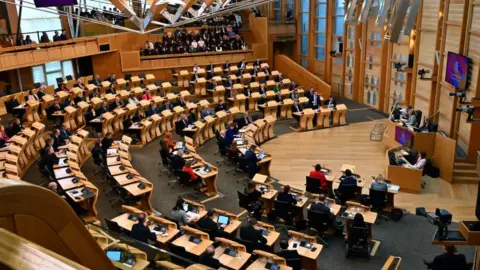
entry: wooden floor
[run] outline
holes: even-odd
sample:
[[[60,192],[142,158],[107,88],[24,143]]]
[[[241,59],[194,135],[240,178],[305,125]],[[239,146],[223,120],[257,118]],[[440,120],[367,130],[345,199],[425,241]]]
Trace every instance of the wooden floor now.
[[[263,149],[268,153],[272,154],[271,175],[283,184],[287,184],[297,188],[304,189],[305,177],[311,171],[314,164],[318,163],[330,169],[337,177],[341,176],[340,168],[342,164],[356,165],[356,172],[362,176],[367,177],[384,174],[386,165],[385,156],[385,148],[382,142],[370,141],[370,133],[376,121],[353,124],[346,126],[299,133],[294,132],[282,135],[262,145]],[[429,177],[423,177],[427,184],[420,194],[398,193],[395,198],[395,206],[402,208],[406,208],[414,214],[416,207],[424,207],[429,211],[433,211],[437,207],[446,209],[452,213],[455,220],[476,220],[474,213],[477,191],[477,185],[467,184],[450,184],[440,179],[433,179]]]

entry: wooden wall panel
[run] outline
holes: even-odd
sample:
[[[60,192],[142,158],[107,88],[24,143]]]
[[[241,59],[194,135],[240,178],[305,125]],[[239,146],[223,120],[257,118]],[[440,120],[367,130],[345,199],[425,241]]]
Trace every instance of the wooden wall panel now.
[[[408,90],[408,72],[412,70],[407,69],[408,65],[410,49],[410,37],[408,36],[402,35],[398,43],[391,44],[390,51],[388,55],[390,59],[386,59],[387,63],[387,77],[386,88],[388,96],[387,106],[387,110],[393,106],[394,100],[403,103],[409,103],[408,100],[409,95]],[[404,64],[404,65],[400,71],[397,71],[393,64],[398,62]]]
[[[344,56],[344,67],[345,65],[344,73],[345,71],[344,78],[344,96],[353,100],[355,99],[356,93],[355,80],[355,76],[358,71],[359,70],[355,71],[355,60],[356,62],[355,55],[356,42],[355,35],[356,31],[355,30],[355,24],[347,23],[345,28],[346,32],[346,41],[344,45],[344,49],[345,51]]]
[[[120,53],[122,70],[131,69],[138,69],[141,67],[140,60],[140,56],[138,51],[123,51],[121,52]]]
[[[20,52],[16,54],[17,58],[17,62],[19,65],[23,65],[28,64],[34,62],[34,59],[33,54],[31,51],[28,51],[24,52]]]

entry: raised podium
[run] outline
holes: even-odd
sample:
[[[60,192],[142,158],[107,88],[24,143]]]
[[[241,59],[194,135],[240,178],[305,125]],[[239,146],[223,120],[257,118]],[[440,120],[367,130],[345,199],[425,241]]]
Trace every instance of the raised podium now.
[[[282,103],[280,103],[280,117],[289,119],[292,118],[292,109],[293,103],[294,103],[292,99],[288,98],[289,99],[284,99]]]
[[[264,109],[264,117],[271,116],[275,119],[277,118],[277,112],[278,104],[276,101],[272,100],[273,101],[268,101],[267,103],[260,105],[257,106],[260,107]]]
[[[300,125],[300,129],[305,131],[306,130],[312,130],[313,128],[313,120],[315,113],[312,109],[308,108],[309,109],[305,109],[301,112],[298,112],[292,113],[300,117],[300,122],[299,120]]]

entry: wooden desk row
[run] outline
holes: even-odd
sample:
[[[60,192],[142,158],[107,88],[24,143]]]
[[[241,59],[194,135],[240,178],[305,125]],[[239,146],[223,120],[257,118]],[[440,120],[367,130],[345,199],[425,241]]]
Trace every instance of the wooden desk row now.
[[[304,131],[311,130],[315,128],[325,128],[330,127],[330,117],[334,116],[333,117],[333,126],[346,125],[346,117],[347,107],[343,104],[337,105],[335,110],[333,110],[327,106],[323,106],[316,110],[310,109],[311,108],[305,109],[301,112],[296,112],[292,114],[299,117],[300,130]],[[313,121],[316,115],[316,122]]]
[[[116,181],[118,185],[117,187],[121,187],[128,195],[135,199],[137,208],[150,214],[154,211],[151,204],[151,198],[153,191],[153,185],[151,182],[144,178],[135,170],[130,162],[130,156],[129,149],[132,139],[127,136],[123,136],[121,141],[115,141],[111,148],[107,150],[107,168],[112,178]]]
[[[241,129],[239,132],[241,134],[241,138],[245,139],[250,145],[253,144],[260,145],[265,142],[275,137],[274,131],[274,125],[277,119],[271,116],[266,116],[265,118],[259,119],[251,123],[247,126]]]
[[[8,178],[15,179],[20,179],[24,174],[30,165],[36,158],[37,153],[45,146],[45,142],[43,136],[45,125],[39,122],[35,122],[21,130],[17,135],[12,137],[4,148],[0,149],[0,172],[6,172]]]
[[[55,180],[61,189],[65,192],[65,196],[68,196],[67,200],[71,200],[87,211],[87,213],[80,217],[87,222],[92,222],[97,220],[98,218],[96,207],[96,203],[98,199],[98,194],[99,190],[90,182],[81,171],[82,163],[86,158],[82,152],[86,147],[84,143],[84,139],[83,138],[78,146],[73,140],[59,149],[59,153],[56,154],[59,159],[59,163],[54,166],[53,175],[54,173]],[[88,132],[79,129],[79,133],[72,135],[73,138],[85,135],[85,139],[88,135]]]

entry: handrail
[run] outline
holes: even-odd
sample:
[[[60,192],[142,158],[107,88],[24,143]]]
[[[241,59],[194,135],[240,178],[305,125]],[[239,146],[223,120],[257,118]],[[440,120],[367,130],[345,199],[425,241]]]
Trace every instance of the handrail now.
[[[217,52],[204,52],[192,53],[176,54],[162,55],[142,56],[141,55],[140,60],[147,60],[164,59],[179,58],[188,57],[205,56],[220,55],[225,54],[240,53],[244,53],[253,52],[253,49],[248,49],[246,50],[232,50]]]

